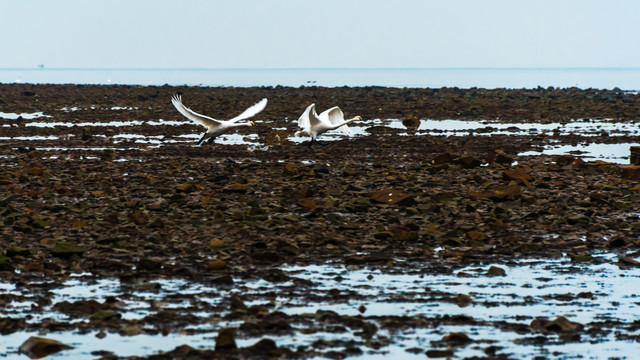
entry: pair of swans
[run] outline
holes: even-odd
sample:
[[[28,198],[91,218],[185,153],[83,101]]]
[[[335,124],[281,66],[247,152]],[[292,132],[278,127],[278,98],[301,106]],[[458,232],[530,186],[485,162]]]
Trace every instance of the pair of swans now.
[[[181,96],[177,94],[173,96],[171,101],[178,111],[187,118],[208,128],[198,142],[199,145],[206,140],[210,143],[218,136],[239,127],[246,126],[255,126],[254,122],[240,122],[256,115],[266,107],[267,103],[266,98],[248,108],[239,115],[229,120],[217,120],[207,116],[199,114],[188,108],[183,104]],[[352,133],[347,124],[356,120],[363,120],[360,116],[345,120],[343,113],[338,106],[333,107],[319,114],[316,113],[315,104],[311,104],[305,110],[298,120],[298,124],[301,129],[294,135],[299,136],[311,136],[310,146],[316,141],[318,136],[325,132],[339,128],[347,135],[351,137]]]

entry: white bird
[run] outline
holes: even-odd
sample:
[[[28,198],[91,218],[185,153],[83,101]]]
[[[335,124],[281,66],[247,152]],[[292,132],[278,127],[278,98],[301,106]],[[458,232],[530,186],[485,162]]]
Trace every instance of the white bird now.
[[[267,102],[266,98],[248,108],[239,115],[229,120],[217,120],[207,116],[199,114],[184,106],[181,96],[177,94],[173,96],[171,101],[178,111],[187,118],[205,126],[209,129],[204,133],[202,137],[198,142],[199,145],[206,140],[210,143],[218,136],[235,128],[243,126],[255,126],[254,122],[239,123],[238,121],[250,118],[262,111],[266,106]]]
[[[347,120],[344,119],[344,114],[338,106],[333,107],[325,111],[318,115],[315,108],[315,104],[310,104],[305,110],[298,120],[298,126],[302,129],[295,133],[295,136],[311,136],[310,146],[316,141],[318,136],[330,130],[340,128],[346,135],[350,136],[354,135],[347,125],[347,124],[353,121],[362,120],[362,117],[358,116]]]

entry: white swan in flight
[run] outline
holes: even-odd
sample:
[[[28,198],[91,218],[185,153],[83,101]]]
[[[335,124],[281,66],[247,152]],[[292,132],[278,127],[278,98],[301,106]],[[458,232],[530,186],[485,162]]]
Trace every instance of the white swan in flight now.
[[[172,97],[171,101],[178,111],[187,118],[205,126],[209,129],[204,133],[202,137],[198,142],[199,145],[206,140],[210,143],[218,136],[240,126],[255,126],[254,122],[239,123],[238,121],[250,118],[262,111],[266,106],[267,102],[266,98],[248,108],[239,115],[229,120],[217,120],[207,116],[199,114],[184,106],[181,96],[177,94]]]
[[[313,142],[317,142],[317,137],[325,132],[339,128],[347,135],[352,137],[353,133],[346,124],[356,120],[362,120],[362,117],[358,116],[347,120],[344,119],[344,114],[338,106],[333,107],[325,111],[318,115],[315,108],[315,104],[310,104],[305,110],[298,120],[298,126],[302,129],[295,133],[295,136],[310,136],[311,140],[308,145],[311,146]]]

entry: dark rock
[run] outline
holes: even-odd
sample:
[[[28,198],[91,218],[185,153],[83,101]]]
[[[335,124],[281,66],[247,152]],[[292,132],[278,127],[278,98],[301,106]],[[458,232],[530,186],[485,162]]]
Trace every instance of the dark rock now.
[[[506,276],[506,273],[504,269],[500,267],[496,266],[492,266],[488,269],[487,274],[489,276]]]
[[[555,319],[545,324],[544,327],[546,330],[554,332],[570,332],[579,331],[583,329],[583,325],[577,322],[573,322],[569,320],[563,316],[560,316]]]
[[[61,241],[54,246],[50,250],[53,255],[57,257],[63,258],[67,258],[73,255],[82,255],[84,251],[82,247],[80,247],[77,243],[73,242]]]
[[[453,349],[449,349],[443,350],[433,349],[435,350],[430,350],[426,351],[426,356],[430,358],[438,358],[451,357],[455,354]]]
[[[271,339],[266,338],[260,340],[256,343],[248,348],[251,353],[263,356],[276,356],[278,353],[278,348],[275,342]]]
[[[216,338],[215,351],[220,351],[236,349],[237,347],[235,340],[234,330],[230,328],[222,328],[218,333]]]
[[[470,339],[465,333],[459,332],[454,332],[445,336],[441,341],[449,344],[455,346],[463,346],[473,341]]]
[[[12,271],[14,270],[14,266],[9,257],[5,256],[0,256],[0,271]]]

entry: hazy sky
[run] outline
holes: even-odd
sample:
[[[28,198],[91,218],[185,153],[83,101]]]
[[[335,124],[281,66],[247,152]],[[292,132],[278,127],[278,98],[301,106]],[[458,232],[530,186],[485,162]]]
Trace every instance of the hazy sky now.
[[[43,63],[47,68],[66,67],[95,68],[200,68],[418,67],[640,67],[640,0],[436,0],[186,0],[182,1],[144,0],[0,0],[0,68],[31,68]]]

